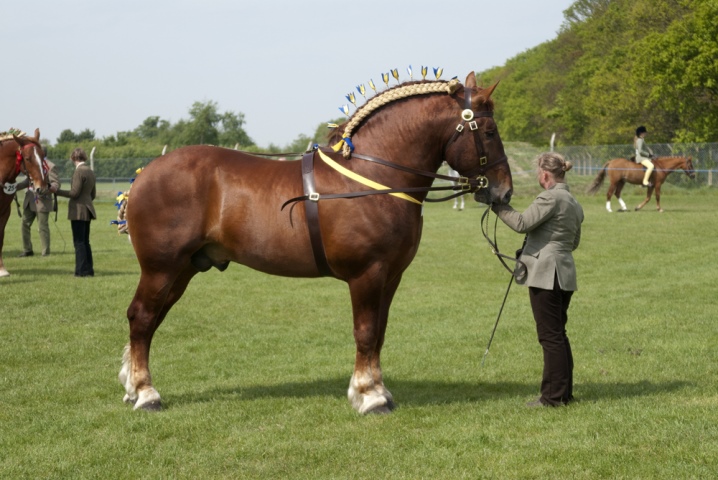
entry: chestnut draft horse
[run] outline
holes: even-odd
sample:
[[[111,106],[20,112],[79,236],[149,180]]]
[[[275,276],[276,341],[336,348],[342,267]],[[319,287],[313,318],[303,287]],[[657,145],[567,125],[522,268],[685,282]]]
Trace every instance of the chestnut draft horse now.
[[[34,137],[29,137],[17,130],[0,133],[0,184],[2,188],[0,195],[0,277],[5,277],[10,275],[4,266],[2,255],[5,228],[11,212],[11,204],[15,194],[15,184],[16,178],[21,172],[29,177],[38,193],[42,193],[48,187],[47,180],[47,168],[44,158],[44,152],[39,142],[40,136],[40,130],[36,128]]]
[[[594,194],[600,188],[606,176],[609,177],[610,185],[607,192],[606,210],[611,213],[611,197],[615,194],[621,206],[620,211],[627,211],[627,206],[620,196],[625,183],[642,185],[645,169],[642,165],[623,158],[619,158],[607,161],[589,188],[587,193]],[[648,203],[655,188],[657,207],[658,212],[663,212],[660,203],[660,195],[661,187],[669,174],[678,169],[684,170],[690,179],[695,179],[695,174],[691,157],[675,156],[661,157],[652,160],[655,167],[650,178],[651,186],[647,187],[646,199],[635,208],[636,212]]]
[[[462,189],[484,203],[509,203],[512,192],[511,173],[493,115],[492,88],[477,88],[475,74],[470,72],[463,86],[458,80],[405,82],[379,94],[360,107],[329,141],[335,148],[309,151],[301,161],[280,162],[212,146],[186,146],[154,160],[137,177],[130,190],[126,211],[127,228],[141,268],[139,283],[127,312],[131,340],[125,348],[119,378],[126,391],[124,401],[146,410],[161,409],[160,397],[152,383],[149,367],[150,345],[155,332],[196,273],[215,267],[222,271],[233,261],[265,273],[293,277],[332,277],[347,282],[351,295],[356,357],[347,397],[359,413],[388,413],[394,406],[392,395],[384,385],[380,361],[390,305],[404,272],[416,254],[422,232],[422,204],[435,178],[449,179],[436,173],[444,160],[462,175]]]

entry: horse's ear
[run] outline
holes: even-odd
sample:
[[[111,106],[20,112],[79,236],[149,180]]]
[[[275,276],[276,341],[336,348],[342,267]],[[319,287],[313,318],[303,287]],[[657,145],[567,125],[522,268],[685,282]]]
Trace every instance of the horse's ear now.
[[[491,96],[494,90],[497,86],[499,82],[498,80],[495,84],[490,87],[489,87],[481,92],[484,97],[488,100]]]
[[[476,75],[473,71],[468,74],[464,84],[466,88],[476,88],[477,86],[476,79]]]
[[[39,128],[36,128],[34,133],[35,133],[34,137],[37,142],[39,142],[40,138],[40,132]]]

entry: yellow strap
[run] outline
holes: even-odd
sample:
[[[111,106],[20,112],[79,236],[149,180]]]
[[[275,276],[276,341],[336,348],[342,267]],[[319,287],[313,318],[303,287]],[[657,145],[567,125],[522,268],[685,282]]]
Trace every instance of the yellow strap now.
[[[347,169],[336,162],[329,157],[320,150],[318,150],[320,158],[327,164],[342,174],[364,185],[377,190],[388,190],[390,187],[385,186],[361,176]],[[404,193],[398,192],[389,194],[420,205],[423,203]]]

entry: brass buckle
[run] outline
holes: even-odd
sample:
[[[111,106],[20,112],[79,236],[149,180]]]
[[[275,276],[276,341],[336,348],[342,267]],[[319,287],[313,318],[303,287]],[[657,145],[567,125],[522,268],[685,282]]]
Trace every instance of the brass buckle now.
[[[475,179],[477,186],[478,189],[483,189],[488,187],[489,183],[488,178],[482,175],[478,175]]]
[[[475,120],[470,122],[469,123],[470,130],[474,131],[478,129],[478,126],[476,121]]]
[[[457,125],[456,130],[459,133],[463,132],[464,128],[464,127],[463,123],[461,123]]]
[[[309,194],[308,199],[311,201],[318,202],[319,198],[320,198],[320,194],[316,192],[314,192]]]

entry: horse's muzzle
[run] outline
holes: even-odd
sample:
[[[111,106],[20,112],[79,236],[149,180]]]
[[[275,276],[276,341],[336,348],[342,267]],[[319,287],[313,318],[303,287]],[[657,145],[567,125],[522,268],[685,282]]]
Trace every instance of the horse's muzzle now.
[[[474,195],[475,201],[489,205],[492,204],[509,204],[512,197],[512,189],[510,189],[502,195],[501,192],[496,192],[497,189],[483,189],[478,191]]]

